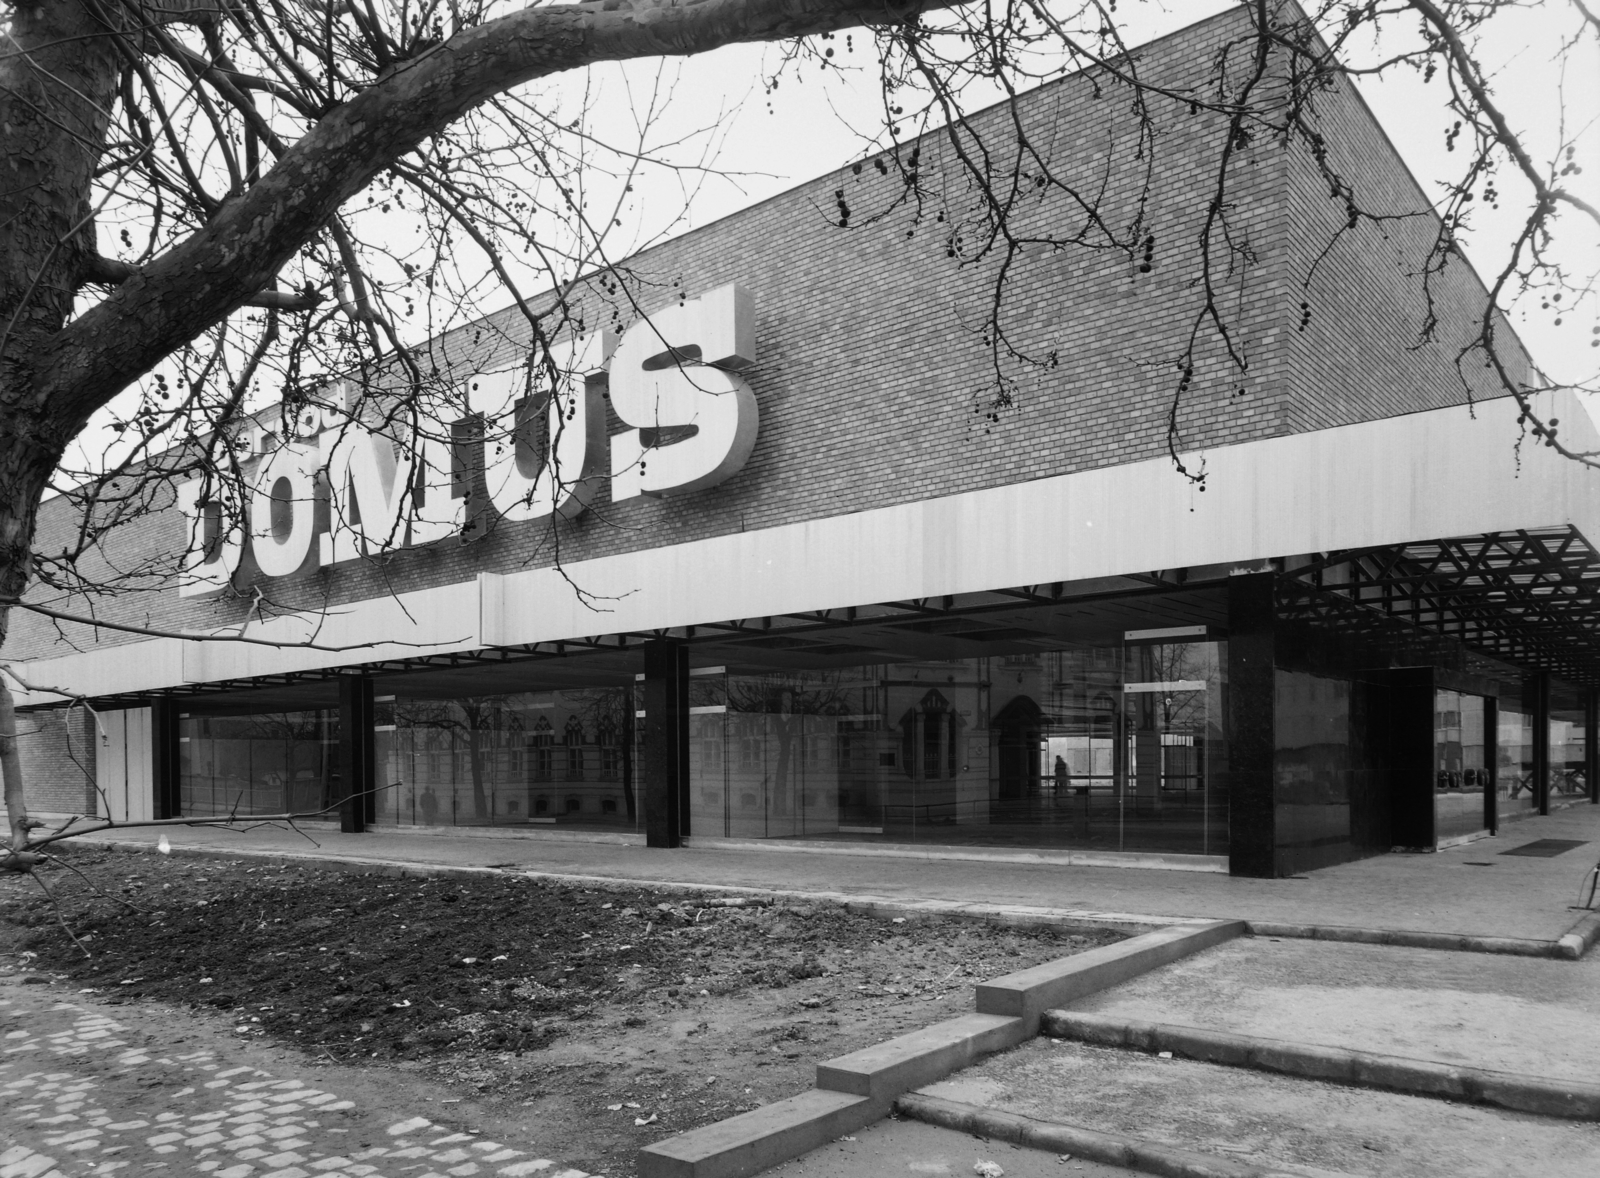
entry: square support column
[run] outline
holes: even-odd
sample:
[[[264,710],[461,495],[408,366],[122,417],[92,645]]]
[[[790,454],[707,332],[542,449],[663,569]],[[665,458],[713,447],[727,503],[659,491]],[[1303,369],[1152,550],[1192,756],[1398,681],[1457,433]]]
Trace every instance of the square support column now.
[[[1433,850],[1437,840],[1435,805],[1435,675],[1432,666],[1392,668],[1389,674],[1389,721],[1388,786],[1390,794],[1391,842],[1396,846],[1420,850]]]
[[[677,847],[689,832],[687,808],[689,781],[688,647],[682,642],[671,638],[649,641],[644,648],[643,712],[641,738],[641,774],[647,846],[668,848]]]
[[[1229,754],[1229,868],[1232,875],[1272,878],[1277,875],[1275,788],[1275,628],[1274,573],[1267,572],[1233,575],[1228,582],[1228,672],[1226,716]]]
[[[1484,757],[1489,776],[1484,791],[1484,827],[1494,835],[1499,833],[1498,780],[1499,776],[1498,719],[1499,702],[1496,696],[1485,697],[1485,744]]]
[[[159,697],[151,702],[151,779],[153,794],[153,816],[158,819],[181,817],[181,764],[179,730],[179,715],[177,701]]]
[[[1585,776],[1589,801],[1593,804],[1600,803],[1600,734],[1596,731],[1600,722],[1600,689],[1590,687],[1585,693]]]
[[[1550,689],[1548,672],[1540,671],[1524,679],[1524,700],[1531,705],[1533,746],[1532,755],[1535,795],[1539,815],[1549,815],[1550,775]]]
[[[364,832],[375,820],[376,811],[375,782],[375,705],[371,677],[357,674],[339,677],[340,766],[336,800],[341,802],[339,812],[342,832]]]

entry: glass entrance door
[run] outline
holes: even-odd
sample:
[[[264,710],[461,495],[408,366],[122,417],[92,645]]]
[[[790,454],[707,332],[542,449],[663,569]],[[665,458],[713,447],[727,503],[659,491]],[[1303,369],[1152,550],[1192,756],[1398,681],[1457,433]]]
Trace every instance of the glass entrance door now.
[[[1123,696],[1123,751],[1115,788],[1119,848],[1176,850],[1211,855],[1225,850],[1225,810],[1222,829],[1216,829],[1211,751],[1219,731],[1211,714],[1213,690],[1209,678],[1132,678],[1133,672],[1160,668],[1139,666],[1137,656],[1130,658]]]
[[[1493,804],[1490,784],[1488,710],[1484,697],[1454,691],[1435,690],[1435,716],[1434,828],[1436,845],[1486,831],[1492,821],[1485,803]]]

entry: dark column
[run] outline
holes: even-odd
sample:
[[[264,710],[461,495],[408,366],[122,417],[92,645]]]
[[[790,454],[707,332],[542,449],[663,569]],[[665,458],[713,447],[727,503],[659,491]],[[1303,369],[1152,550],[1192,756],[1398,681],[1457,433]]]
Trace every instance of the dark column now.
[[[1549,674],[1541,670],[1524,680],[1524,700],[1530,704],[1533,717],[1533,767],[1535,795],[1540,815],[1549,814],[1549,731],[1550,725]]]
[[[647,844],[652,847],[676,847],[689,832],[687,810],[689,769],[688,718],[688,650],[684,643],[670,638],[647,642],[644,649],[643,711],[641,739],[641,779]]]
[[[1485,698],[1485,742],[1484,753],[1486,769],[1485,800],[1485,828],[1493,834],[1498,834],[1498,698],[1491,696]]]
[[[151,703],[151,752],[152,758],[153,814],[158,819],[181,817],[181,772],[178,712],[177,701],[161,698]]]
[[[1230,777],[1229,792],[1230,874],[1270,878],[1277,875],[1274,775],[1275,740],[1274,603],[1274,573],[1251,573],[1228,578],[1229,623],[1227,723]]]
[[[373,791],[376,783],[374,730],[375,708],[372,680],[367,675],[344,675],[339,678],[340,763],[336,797],[329,801],[340,801],[341,830],[345,832],[363,832],[375,820],[376,800]]]
[[[1390,672],[1389,777],[1391,796],[1391,845],[1420,849],[1432,849],[1436,842],[1435,814],[1434,675],[1432,667],[1395,668]]]
[[[1600,734],[1596,731],[1600,723],[1600,689],[1590,687],[1585,694],[1585,780],[1588,787],[1588,795],[1590,803],[1600,803]]]

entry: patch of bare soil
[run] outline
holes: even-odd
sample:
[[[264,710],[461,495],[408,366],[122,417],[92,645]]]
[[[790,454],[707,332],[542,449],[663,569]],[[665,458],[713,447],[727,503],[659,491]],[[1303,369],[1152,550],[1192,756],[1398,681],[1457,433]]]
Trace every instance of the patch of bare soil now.
[[[1117,933],[1003,928],[956,920],[886,921],[827,904],[724,907],[705,896],[637,886],[569,886],[517,876],[425,880],[219,860],[104,853],[78,847],[42,875],[60,910],[27,878],[0,878],[0,954],[115,1003],[168,1003],[230,1018],[239,1038],[274,1040],[331,1063],[387,1068],[450,1087],[488,1116],[527,1124],[550,1155],[614,1175],[632,1172],[632,1155],[641,1145],[805,1089],[816,1062],[970,1010],[975,982],[1115,941]],[[62,926],[62,921],[93,955],[86,958]]]

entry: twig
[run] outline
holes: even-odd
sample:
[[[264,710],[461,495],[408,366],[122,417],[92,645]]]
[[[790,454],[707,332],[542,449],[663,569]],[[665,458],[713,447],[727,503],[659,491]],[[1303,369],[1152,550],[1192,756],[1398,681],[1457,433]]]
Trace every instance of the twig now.
[[[144,915],[146,911],[124,897],[113,896],[99,888],[90,878],[71,864],[57,856],[49,855],[41,855],[42,861],[53,863],[70,871],[79,878],[95,893],[100,896],[123,904],[137,913]]]
[[[58,921],[63,929],[86,958],[92,958],[92,954],[77,936],[73,932],[67,923],[55,896],[48,887],[36,873],[29,874],[38,884],[52,904]]]

